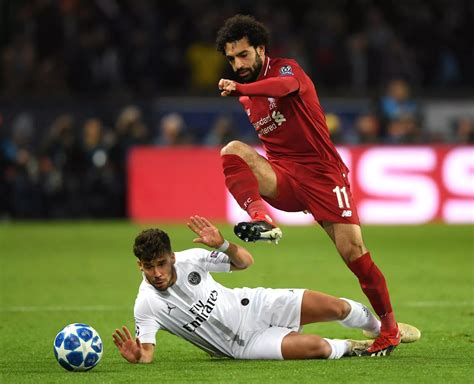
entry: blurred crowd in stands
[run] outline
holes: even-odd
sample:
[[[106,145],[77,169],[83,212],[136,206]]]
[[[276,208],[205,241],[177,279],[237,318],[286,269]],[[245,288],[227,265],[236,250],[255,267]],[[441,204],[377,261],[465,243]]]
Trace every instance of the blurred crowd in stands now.
[[[157,122],[156,127],[150,119],[145,118],[142,110],[133,104],[122,109],[114,122],[104,120],[99,116],[91,116],[80,120],[71,113],[58,115],[42,135],[37,134],[34,117],[26,112],[19,114],[7,124],[0,118],[0,217],[27,218],[77,218],[124,217],[126,213],[126,160],[130,148],[138,145],[171,146],[194,145],[221,146],[234,139],[240,139],[251,144],[259,144],[256,134],[244,135],[230,115],[217,115],[212,125],[206,132],[199,132],[187,124],[183,115],[175,112],[166,113]],[[455,120],[445,135],[433,134],[424,131],[417,101],[409,96],[407,84],[399,79],[391,82],[386,94],[379,101],[379,108],[357,116],[347,130],[342,129],[341,119],[337,114],[327,113],[326,120],[334,142],[339,145],[389,144],[393,145],[431,143],[474,144],[474,115]]]
[[[126,159],[130,148],[137,145],[175,146],[180,145],[220,146],[234,139],[242,139],[251,144],[259,143],[256,135],[243,137],[241,128],[231,116],[219,113],[206,131],[196,131],[182,114],[172,111],[154,118],[133,100],[175,95],[217,96],[216,83],[221,76],[230,76],[228,65],[214,47],[215,33],[227,17],[237,13],[253,14],[270,28],[272,36],[270,55],[295,58],[313,79],[323,101],[326,96],[363,96],[372,100],[372,107],[356,116],[347,124],[337,113],[327,112],[326,120],[335,144],[407,144],[430,143],[474,144],[474,114],[458,117],[444,133],[433,133],[425,126],[421,97],[433,92],[462,93],[474,87],[473,23],[474,1],[426,0],[387,2],[364,0],[302,1],[201,0],[164,2],[139,0],[20,0],[1,2],[0,7],[0,218],[75,218],[124,217],[126,213]],[[53,100],[67,98],[80,105],[83,100],[111,98],[124,106],[111,118],[92,113],[80,118],[67,108],[47,122],[39,122],[29,109],[13,114],[1,105],[2,98],[12,106],[16,100]]]
[[[422,90],[446,87],[465,89],[474,84],[474,58],[472,54],[474,39],[474,2],[469,0],[410,0],[388,1],[362,0],[295,0],[290,2],[275,0],[180,0],[170,1],[132,0],[5,0],[1,2],[1,89],[4,94],[62,94],[79,93],[146,94],[191,92],[216,95],[216,79],[229,72],[226,64],[214,46],[216,32],[227,17],[237,13],[252,14],[267,25],[272,35],[270,55],[295,58],[325,92],[351,91],[362,95],[395,77],[401,77]]]

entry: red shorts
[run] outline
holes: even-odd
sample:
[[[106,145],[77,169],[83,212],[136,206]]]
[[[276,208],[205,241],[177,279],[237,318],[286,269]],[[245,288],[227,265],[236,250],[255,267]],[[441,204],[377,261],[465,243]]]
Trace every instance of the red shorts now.
[[[309,165],[301,164],[290,161],[284,161],[278,160],[278,162],[269,162],[277,176],[277,196],[273,198],[263,197],[267,202],[277,209],[290,212],[296,212],[305,210],[309,211],[318,222],[326,221],[338,223],[360,224],[359,219],[352,195],[347,174],[333,170],[323,171]]]

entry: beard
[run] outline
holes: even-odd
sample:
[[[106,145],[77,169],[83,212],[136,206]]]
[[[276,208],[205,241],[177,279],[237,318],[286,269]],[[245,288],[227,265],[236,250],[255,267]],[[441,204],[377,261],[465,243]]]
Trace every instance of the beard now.
[[[256,55],[255,63],[253,64],[251,68],[243,68],[236,72],[240,79],[241,80],[245,83],[250,83],[256,81],[259,75],[263,65],[263,62],[260,56]],[[242,77],[238,74],[246,71],[250,72],[246,75],[247,76]]]
[[[170,287],[176,282],[176,271],[174,267],[174,265],[171,270],[170,276],[167,278],[161,279],[150,277],[146,277],[148,281],[153,287],[159,291],[165,291]]]

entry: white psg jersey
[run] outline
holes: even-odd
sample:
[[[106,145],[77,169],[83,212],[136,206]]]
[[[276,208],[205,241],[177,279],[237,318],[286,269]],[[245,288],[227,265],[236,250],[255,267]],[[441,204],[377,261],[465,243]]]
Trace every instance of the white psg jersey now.
[[[253,290],[249,288],[229,289],[216,282],[208,272],[230,272],[230,259],[225,253],[197,248],[175,253],[176,260],[175,265],[177,277],[176,283],[164,291],[156,290],[145,278],[140,286],[134,309],[136,328],[137,335],[142,343],[155,343],[155,336],[158,330],[162,329],[184,338],[212,355],[232,357],[236,355],[236,349],[243,347],[244,343],[239,334],[243,318],[246,317],[244,309],[248,302]]]

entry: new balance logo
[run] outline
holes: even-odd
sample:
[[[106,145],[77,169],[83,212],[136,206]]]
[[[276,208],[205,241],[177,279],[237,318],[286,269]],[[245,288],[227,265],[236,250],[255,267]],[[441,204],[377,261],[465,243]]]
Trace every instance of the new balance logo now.
[[[341,213],[341,217],[351,217],[352,215],[352,211],[350,210],[343,210],[342,215]]]
[[[284,115],[277,111],[273,111],[272,116],[273,119],[278,126],[282,126],[280,125],[284,122],[286,122],[286,117],[285,119]]]
[[[371,354],[370,356],[373,357],[378,357],[387,356],[387,354],[388,350],[386,348],[385,350],[379,351]]]

